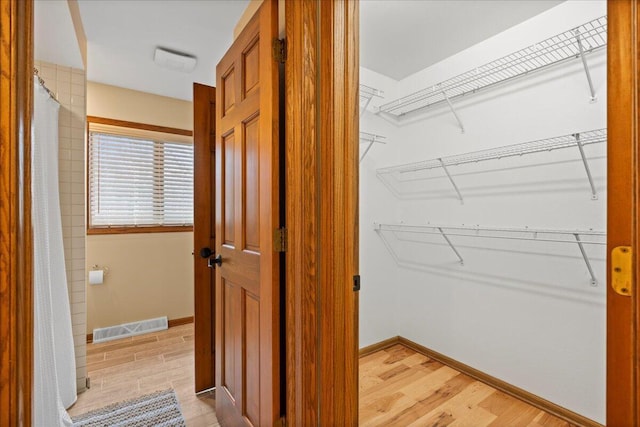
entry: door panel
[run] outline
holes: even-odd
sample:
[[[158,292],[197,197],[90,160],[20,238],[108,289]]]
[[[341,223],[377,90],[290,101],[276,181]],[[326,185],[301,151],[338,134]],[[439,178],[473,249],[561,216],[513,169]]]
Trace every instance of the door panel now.
[[[194,91],[194,186],[197,190],[194,194],[194,312],[195,384],[195,391],[199,392],[215,387],[215,341],[214,337],[215,329],[215,291],[214,283],[215,277],[213,269],[208,267],[208,259],[200,256],[201,249],[206,248],[215,249],[215,221],[214,217],[215,191],[214,181],[215,177],[215,102],[216,92],[215,88],[195,83]]]
[[[217,117],[217,126],[220,136],[216,141],[217,157],[217,186],[220,190],[216,202],[217,253],[223,260],[216,268],[217,321],[216,348],[216,412],[221,425],[271,426],[280,418],[280,255],[274,252],[274,230],[280,227],[279,203],[280,197],[278,111],[278,66],[271,56],[271,44],[277,33],[277,1],[266,0],[262,5],[217,66],[218,103],[222,106]]]

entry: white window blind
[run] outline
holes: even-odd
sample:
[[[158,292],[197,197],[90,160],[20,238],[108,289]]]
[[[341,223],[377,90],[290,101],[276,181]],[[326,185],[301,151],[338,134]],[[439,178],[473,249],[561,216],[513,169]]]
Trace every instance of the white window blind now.
[[[180,226],[193,224],[193,146],[191,138],[178,135],[90,123],[89,132],[89,228],[163,226]]]

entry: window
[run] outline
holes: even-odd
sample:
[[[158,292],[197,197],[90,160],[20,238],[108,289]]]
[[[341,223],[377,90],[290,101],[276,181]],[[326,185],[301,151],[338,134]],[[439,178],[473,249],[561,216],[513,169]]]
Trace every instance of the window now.
[[[118,126],[107,124],[117,122],[104,119],[89,118],[89,147],[88,176],[89,232],[166,231],[180,231],[193,226],[193,142],[188,131],[173,130],[181,133],[151,130],[151,126],[125,127],[121,121]]]

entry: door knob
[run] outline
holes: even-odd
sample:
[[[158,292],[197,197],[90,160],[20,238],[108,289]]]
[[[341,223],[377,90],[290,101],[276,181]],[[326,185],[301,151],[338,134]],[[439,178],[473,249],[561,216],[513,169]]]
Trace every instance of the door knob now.
[[[213,261],[217,266],[221,266],[222,262],[222,257],[219,253],[214,259]]]
[[[215,268],[216,264],[218,266],[221,266],[222,262],[222,258],[220,254],[219,254],[214,258],[208,258],[207,265],[210,268]]]
[[[208,258],[215,253],[208,247],[204,247],[199,251],[199,255],[203,258]]]

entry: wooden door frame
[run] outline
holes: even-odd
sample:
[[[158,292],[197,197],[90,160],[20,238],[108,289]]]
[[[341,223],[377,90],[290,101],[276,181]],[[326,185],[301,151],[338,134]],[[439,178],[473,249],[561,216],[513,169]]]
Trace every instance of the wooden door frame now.
[[[357,384],[357,342],[348,341],[346,334],[334,335],[339,324],[357,330],[357,296],[350,292],[351,276],[357,273],[357,194],[357,109],[350,105],[357,100],[357,58],[344,62],[343,49],[327,50],[331,46],[357,50],[357,2],[303,0],[287,3],[286,13],[288,53],[286,72],[287,225],[289,237],[287,260],[287,417],[292,425],[318,425],[321,420],[325,423],[344,411],[344,425],[357,423],[357,392],[346,395],[344,391]],[[0,0],[0,295],[0,418],[0,425],[29,426],[31,422],[33,336],[32,261],[30,214],[30,126],[32,114],[33,22],[33,1]],[[609,2],[609,74],[626,69],[618,81],[609,80],[609,182],[615,183],[625,175],[635,183],[632,191],[622,194],[609,188],[609,219],[614,208],[628,213],[632,226],[620,231],[618,244],[618,226],[610,223],[609,245],[632,244],[637,250],[640,239],[640,228],[636,223],[640,190],[638,124],[640,120],[638,103],[639,9],[638,0],[618,0]],[[629,391],[640,384],[638,331],[640,327],[640,293],[636,285],[634,295],[621,308],[608,296],[608,352],[613,349],[616,333],[631,356],[617,363],[609,352],[607,393],[608,425],[631,425],[640,418],[640,397]],[[327,213],[327,198],[334,189],[349,203]],[[326,91],[333,83],[346,92],[343,103]],[[624,310],[634,318],[633,324],[616,325]],[[327,96],[336,110],[331,112],[321,108]],[[346,351],[342,354],[333,351],[333,339]],[[330,213],[334,222],[331,228],[321,216]],[[330,136],[341,136],[342,147],[332,143]],[[633,271],[640,275],[640,264],[634,255]],[[628,162],[619,153],[635,153]],[[345,367],[336,372],[322,367]],[[328,172],[335,174],[333,179],[326,180]],[[339,237],[341,245],[331,248]],[[616,381],[614,373],[625,381]],[[339,114],[352,119],[343,121]],[[345,64],[352,72],[344,72]]]
[[[608,2],[608,56],[607,60],[608,118],[608,156],[607,247],[609,255],[614,247],[629,246],[633,247],[632,276],[633,297],[618,295],[611,287],[611,258],[607,258],[607,426],[637,426],[640,422],[640,291],[637,278],[640,273],[640,264],[637,259],[640,240],[640,228],[638,221],[640,194],[640,146],[638,138],[640,105],[638,95],[640,80],[638,65],[640,58],[639,42],[640,32],[639,22],[640,0],[617,0]]]
[[[193,136],[194,150],[194,187],[199,189],[194,192],[194,303],[194,349],[195,391],[200,392],[215,387],[215,372],[211,355],[214,350],[215,315],[214,310],[215,290],[211,283],[216,279],[212,268],[207,266],[207,260],[200,257],[200,250],[205,247],[215,250],[215,242],[210,242],[210,238],[216,233],[211,219],[214,211],[215,193],[212,183],[212,173],[215,174],[215,163],[212,159],[215,143],[215,115],[211,118],[210,109],[215,107],[215,88],[194,82],[193,86],[194,96],[193,102],[194,118]]]
[[[354,288],[354,276],[358,274],[358,183],[359,117],[358,112],[359,48],[359,4],[355,1],[330,1],[300,0],[287,3],[285,12],[287,55],[285,66],[286,225],[288,232],[286,259],[287,398],[286,415],[288,425],[358,425],[358,295]]]
[[[31,422],[33,363],[32,232],[31,227],[31,128],[33,96],[33,1],[0,0],[0,344],[0,426],[29,426]]]

